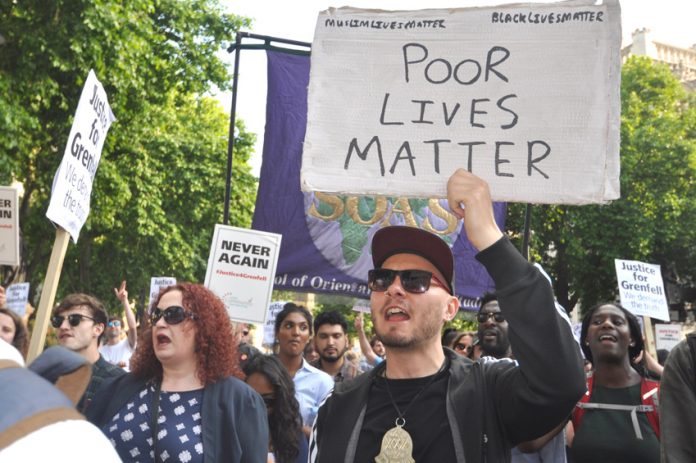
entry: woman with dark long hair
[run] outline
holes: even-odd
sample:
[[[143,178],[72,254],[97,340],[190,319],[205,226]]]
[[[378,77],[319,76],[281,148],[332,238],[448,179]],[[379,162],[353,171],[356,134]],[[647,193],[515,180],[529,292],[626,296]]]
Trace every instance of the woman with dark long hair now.
[[[150,313],[150,323],[143,323],[137,348],[131,360],[131,372],[118,378],[101,389],[88,411],[88,419],[98,426],[111,440],[122,459],[129,461],[242,462],[266,463],[268,432],[266,410],[261,397],[243,382],[235,346],[230,336],[231,324],[224,306],[218,297],[201,285],[182,283],[167,288],[161,291]]]
[[[659,462],[659,419],[656,407],[659,383],[643,377],[643,368],[634,362],[644,348],[640,325],[636,317],[617,303],[601,303],[590,309],[583,319],[581,331],[581,346],[586,358],[593,364],[593,370],[588,376],[588,391],[578,404],[573,412],[574,435],[570,455],[575,463],[602,461],[644,463]]]
[[[0,308],[0,338],[12,345],[26,358],[29,345],[28,331],[21,317],[20,317],[10,309],[4,308]]]
[[[302,423],[299,410],[299,405],[295,397],[295,391],[294,384],[287,371],[277,358],[273,356],[258,355],[245,365],[246,382],[262,397],[267,407],[270,436],[269,447],[269,461],[280,463],[307,462],[308,444],[302,432]]]
[[[307,308],[288,302],[275,318],[275,337],[277,345],[277,356],[293,380],[295,387],[295,395],[300,407],[300,412],[303,422],[303,431],[308,438],[320,404],[332,389],[334,384],[333,378],[326,373],[310,365],[303,357],[304,350],[312,335],[312,316]]]

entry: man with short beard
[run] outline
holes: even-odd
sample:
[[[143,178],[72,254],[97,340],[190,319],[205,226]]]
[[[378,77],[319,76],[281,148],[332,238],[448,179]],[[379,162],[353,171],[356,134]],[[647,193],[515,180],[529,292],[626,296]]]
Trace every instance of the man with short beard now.
[[[507,362],[474,362],[441,346],[442,325],[454,318],[460,307],[455,293],[454,257],[448,244],[435,234],[415,227],[387,226],[375,232],[371,245],[374,268],[367,276],[371,292],[371,313],[376,333],[386,347],[386,360],[369,372],[347,382],[338,383],[318,411],[310,443],[310,462],[481,462],[508,462],[514,445],[543,435],[567,417],[585,390],[585,379],[580,356],[569,325],[556,311],[552,289],[545,277],[519,254],[495,222],[488,184],[466,170],[458,169],[450,178],[447,189],[449,206],[453,213],[464,220],[464,230],[470,242],[479,252],[476,257],[485,267],[496,285],[501,311],[512,327],[510,339],[520,366]]]
[[[319,313],[314,320],[314,345],[319,357],[316,361],[310,364],[332,376],[335,382],[341,382],[345,380],[352,379],[363,372],[350,362],[346,361],[345,354],[348,349],[347,326],[347,322],[345,318],[341,313],[333,311]]]
[[[482,299],[481,306],[477,314],[478,328],[478,337],[482,352],[481,356],[489,356],[497,359],[508,358],[512,358],[512,354],[508,334],[508,324],[502,314],[498,303],[497,296],[493,293],[486,293]]]

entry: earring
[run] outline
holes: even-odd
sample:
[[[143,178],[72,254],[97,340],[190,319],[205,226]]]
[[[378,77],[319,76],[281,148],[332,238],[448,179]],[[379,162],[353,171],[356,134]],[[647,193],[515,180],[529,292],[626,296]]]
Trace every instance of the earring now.
[[[585,345],[589,346],[589,341],[585,341]]]

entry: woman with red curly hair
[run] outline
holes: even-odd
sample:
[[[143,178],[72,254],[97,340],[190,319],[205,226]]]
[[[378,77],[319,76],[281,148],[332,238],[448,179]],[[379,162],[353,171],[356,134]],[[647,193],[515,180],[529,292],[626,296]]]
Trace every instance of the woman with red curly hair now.
[[[266,409],[261,397],[243,382],[231,333],[231,325],[223,303],[211,292],[201,285],[182,283],[162,290],[150,313],[150,324],[144,324],[136,350],[131,360],[131,372],[103,387],[93,401],[87,418],[103,430],[124,461],[241,462],[266,462],[268,441]]]

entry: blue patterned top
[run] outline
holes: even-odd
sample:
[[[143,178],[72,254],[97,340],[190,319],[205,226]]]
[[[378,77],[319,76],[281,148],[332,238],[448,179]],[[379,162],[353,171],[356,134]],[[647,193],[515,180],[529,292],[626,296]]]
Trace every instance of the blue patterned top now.
[[[157,450],[159,455],[157,462],[203,463],[203,445],[201,431],[201,412],[204,388],[192,391],[178,392],[161,391],[159,406]],[[125,404],[102,429],[123,460],[131,462],[154,462],[153,436],[150,428],[151,418],[150,409],[155,391],[154,385],[148,385]]]

